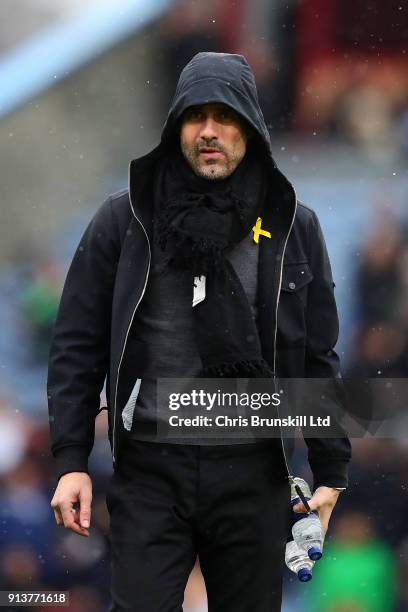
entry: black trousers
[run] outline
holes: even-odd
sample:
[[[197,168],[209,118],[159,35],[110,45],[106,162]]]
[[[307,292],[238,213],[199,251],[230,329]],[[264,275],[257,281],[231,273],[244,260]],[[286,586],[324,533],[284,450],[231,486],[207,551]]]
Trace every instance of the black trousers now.
[[[118,469],[112,476],[107,493],[107,504],[110,516],[112,612],[181,612],[185,585],[198,555],[207,590],[209,612],[274,612],[281,610],[282,575],[284,564],[284,550],[289,526],[290,490],[276,440],[242,445],[216,446],[202,446],[144,442],[129,440],[122,452]]]

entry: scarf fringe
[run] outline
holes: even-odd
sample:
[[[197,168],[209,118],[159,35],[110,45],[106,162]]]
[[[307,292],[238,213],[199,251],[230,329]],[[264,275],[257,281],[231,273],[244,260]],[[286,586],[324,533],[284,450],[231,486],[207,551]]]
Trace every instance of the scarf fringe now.
[[[273,377],[273,373],[268,363],[262,358],[260,359],[246,360],[242,360],[230,363],[224,362],[217,365],[210,365],[203,368],[200,376],[204,378],[234,377],[268,378]]]

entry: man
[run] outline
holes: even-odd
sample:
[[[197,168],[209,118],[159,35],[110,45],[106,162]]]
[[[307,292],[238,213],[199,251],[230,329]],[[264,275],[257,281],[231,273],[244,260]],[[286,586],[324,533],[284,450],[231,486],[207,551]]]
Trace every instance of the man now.
[[[269,135],[259,107],[254,76],[243,55],[199,52],[182,71],[158,147],[130,164],[129,189],[111,196],[96,213],[80,242],[66,279],[50,353],[48,391],[52,445],[59,481],[52,502],[57,523],[84,536],[89,535],[92,487],[86,463],[94,442],[94,420],[99,408],[99,397],[106,374],[110,440],[114,470],[107,497],[111,521],[113,611],[151,612],[181,610],[185,585],[198,553],[212,612],[280,610],[282,573],[289,517],[289,458],[294,447],[280,439],[170,440],[157,436],[158,416],[155,412],[155,380],[160,377],[233,377],[242,378],[309,377],[339,377],[339,359],[334,349],[339,331],[331,270],[323,235],[315,212],[297,201],[294,189],[273,161]],[[346,487],[350,445],[347,437],[328,439],[306,438],[315,487],[309,506],[318,510],[325,530],[340,491]]]

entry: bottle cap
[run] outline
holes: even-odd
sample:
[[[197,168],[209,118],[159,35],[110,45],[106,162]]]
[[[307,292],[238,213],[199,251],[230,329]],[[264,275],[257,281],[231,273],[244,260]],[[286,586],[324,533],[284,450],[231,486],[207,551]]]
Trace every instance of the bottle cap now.
[[[321,559],[322,556],[322,552],[319,547],[313,546],[308,549],[308,555],[311,560],[316,561]]]
[[[301,568],[298,572],[297,574],[298,578],[301,582],[306,582],[312,579],[312,573],[310,569],[306,568]]]

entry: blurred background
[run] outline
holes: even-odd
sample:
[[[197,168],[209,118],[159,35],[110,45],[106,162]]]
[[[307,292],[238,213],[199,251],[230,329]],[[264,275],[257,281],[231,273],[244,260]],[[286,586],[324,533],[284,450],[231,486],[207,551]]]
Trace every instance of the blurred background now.
[[[256,76],[260,101],[272,140],[275,160],[294,184],[299,198],[317,211],[323,227],[332,264],[341,325],[337,348],[342,360],[343,376],[408,377],[408,8],[407,0],[235,0],[177,1],[155,0],[3,0],[0,5],[0,158],[2,174],[0,185],[1,238],[0,243],[0,590],[45,589],[70,590],[72,612],[102,612],[109,609],[109,548],[105,488],[111,473],[111,456],[106,434],[106,410],[97,417],[95,446],[90,460],[94,489],[92,536],[87,540],[56,526],[50,503],[55,483],[50,455],[45,381],[49,340],[64,279],[76,245],[92,214],[107,195],[127,185],[128,160],[145,153],[157,143],[179,73],[197,51],[214,51],[244,53]],[[325,560],[316,565],[312,582],[299,585],[295,576],[286,573],[283,612],[402,612],[408,610],[408,482],[408,435],[401,429],[391,437],[355,439],[349,489],[337,505],[325,546]],[[184,612],[206,612],[205,589],[198,566],[189,579]],[[311,477],[301,443],[294,456],[297,474]]]

